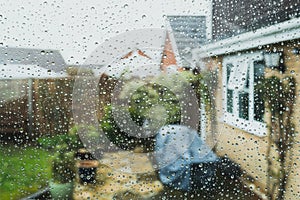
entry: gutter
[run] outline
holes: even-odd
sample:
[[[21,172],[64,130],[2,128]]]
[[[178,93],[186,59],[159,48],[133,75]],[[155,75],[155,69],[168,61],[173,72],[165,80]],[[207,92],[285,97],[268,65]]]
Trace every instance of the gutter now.
[[[196,60],[203,58],[214,56],[222,55],[245,50],[253,48],[257,48],[264,45],[276,43],[291,40],[300,38],[300,18],[295,18],[290,20],[270,26],[261,28],[254,31],[249,32],[245,33],[229,38],[212,43],[202,46],[201,48],[193,49],[193,53],[196,57],[195,56]]]

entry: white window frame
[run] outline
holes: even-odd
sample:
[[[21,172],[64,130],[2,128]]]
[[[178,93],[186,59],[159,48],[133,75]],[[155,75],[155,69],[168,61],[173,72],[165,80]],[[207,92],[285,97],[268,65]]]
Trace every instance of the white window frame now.
[[[247,53],[224,57],[222,65],[223,67],[222,73],[223,79],[222,77],[223,91],[223,111],[224,113],[222,121],[230,125],[238,128],[247,132],[261,137],[266,135],[266,123],[261,122],[254,120],[254,61],[263,61],[263,54],[259,52],[255,52],[253,53]],[[239,117],[239,107],[238,92],[241,90],[240,85],[244,84],[233,83],[238,85],[233,91],[233,113],[227,112],[227,91],[228,87],[227,80],[227,65],[233,65],[234,70],[231,72],[235,72],[235,67],[242,63],[242,64],[246,64],[248,68],[249,78],[249,104],[248,106],[249,120],[245,119]],[[228,79],[232,79],[231,77]]]

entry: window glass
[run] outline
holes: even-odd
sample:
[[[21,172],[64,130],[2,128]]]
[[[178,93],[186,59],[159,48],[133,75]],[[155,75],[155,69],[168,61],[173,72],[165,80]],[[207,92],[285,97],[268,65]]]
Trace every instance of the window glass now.
[[[249,93],[247,92],[239,92],[239,103],[238,101],[239,109],[239,117],[243,119],[249,120]]]
[[[260,87],[259,89],[259,84],[263,84],[262,83],[264,79],[264,69],[265,67],[263,62],[256,62],[258,61],[254,62],[254,119],[257,121],[263,122],[264,121],[265,105],[263,97],[263,93],[261,89]]]
[[[224,103],[224,109],[225,107],[228,114],[224,119],[225,122],[241,129],[246,130],[254,134],[259,134],[265,130],[265,124],[264,117],[265,113],[262,86],[265,74],[264,73],[265,64],[262,59],[263,59],[263,55],[258,50],[257,52],[247,53],[243,55],[235,55],[229,56],[223,59],[223,64],[226,68],[226,72],[227,80],[223,81],[223,86],[227,90],[223,92],[226,96]],[[257,129],[253,129],[250,127],[258,127]]]
[[[228,112],[232,113],[233,111],[233,90],[227,89],[227,112]],[[227,69],[226,67],[227,75],[227,84],[229,81],[231,73],[233,73],[233,69],[234,69],[232,64],[227,64]]]
[[[233,90],[231,90],[227,89],[227,112],[232,113],[233,111]]]
[[[239,117],[244,119],[249,120],[249,88],[250,78],[249,74],[249,70],[248,66],[246,72],[245,80],[242,80],[245,84],[243,88],[243,91],[239,92],[239,103],[238,101],[239,107]]]
[[[233,89],[239,91],[243,90],[245,87],[247,80],[248,70],[248,66],[249,64],[243,60],[238,59],[235,63],[235,65],[233,69],[233,72],[230,73],[230,76],[228,82],[228,87],[229,89]]]
[[[300,195],[300,73],[300,0],[171,0],[167,1],[155,0],[58,0],[28,1],[2,0],[0,6],[0,200],[38,199],[61,200],[99,199],[120,200],[236,200],[297,200]]]

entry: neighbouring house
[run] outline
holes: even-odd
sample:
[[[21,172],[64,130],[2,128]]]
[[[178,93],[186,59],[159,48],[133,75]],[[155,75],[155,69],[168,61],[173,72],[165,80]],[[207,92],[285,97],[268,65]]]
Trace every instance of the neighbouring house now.
[[[101,61],[97,59],[94,60],[100,63],[95,64],[94,62],[89,63],[91,67],[97,68],[93,70],[95,76],[101,76],[104,74],[118,79],[123,73],[129,72],[134,76],[156,76],[163,72],[181,71],[183,69],[190,69],[195,68],[191,49],[199,47],[206,42],[206,16],[200,16],[184,15],[180,16],[167,16],[166,25],[166,30],[158,30],[151,33],[152,29],[149,36],[145,35],[140,36],[138,31],[136,34],[138,34],[135,42],[135,46],[130,45],[125,48],[128,52],[119,52],[119,55],[115,53],[117,52],[113,45],[108,45],[105,53],[96,50],[94,55],[90,57],[108,57],[105,55],[111,55],[114,61],[112,63],[111,59],[104,59]],[[124,40],[127,39],[124,33]],[[122,36],[117,40],[121,40]],[[107,81],[106,78],[103,79]]]
[[[205,69],[217,73],[217,89],[215,93],[216,127],[216,132],[210,132],[208,125],[205,133],[210,135],[216,139],[215,151],[220,156],[226,156],[238,163],[245,173],[245,181],[250,182],[253,190],[260,194],[274,198],[281,193],[286,199],[298,199],[300,195],[300,144],[300,100],[299,96],[300,86],[299,82],[300,68],[300,2],[296,0],[275,1],[271,0],[248,1],[244,0],[212,0],[213,26],[213,40],[197,49],[193,50],[194,59],[204,61]],[[292,112],[289,114],[290,107],[283,108],[282,112],[287,114],[280,113],[273,117],[278,110],[269,109],[270,102],[264,98],[269,91],[255,89],[269,77],[277,77],[281,84],[289,77],[296,81],[295,90],[296,94]],[[295,137],[291,144],[290,148],[284,148],[288,152],[285,161],[281,168],[283,142],[277,139],[273,144],[271,138],[278,132],[275,131],[285,129],[278,137],[285,137],[289,134]],[[278,103],[284,98],[288,101],[294,102],[280,93],[276,98]],[[264,88],[273,91],[272,85],[277,88],[275,80],[269,86],[265,84]],[[285,185],[285,192],[280,192],[281,184]],[[281,116],[286,116],[280,121],[276,121]],[[284,181],[276,182],[279,176]],[[289,103],[282,100],[282,106]],[[273,183],[278,186],[273,187]],[[281,176],[284,171],[285,175]]]
[[[154,34],[148,39],[144,38],[146,45],[145,47],[131,47],[132,50],[120,56],[114,63],[109,63],[111,70],[106,70],[107,75],[118,77],[125,71],[130,71],[136,75],[155,75],[159,75],[159,73],[169,71],[180,71],[183,69],[191,69],[195,68],[191,49],[199,47],[207,41],[206,36],[206,16],[181,15],[176,16],[167,16],[166,25],[166,31],[161,31],[158,35]],[[152,46],[153,40],[161,44]]]
[[[206,26],[201,24],[205,23],[205,17],[201,16],[168,16],[166,21],[167,25],[165,30],[159,29],[150,29],[147,32],[138,30],[134,32],[135,37],[133,41],[131,41],[132,32],[126,33],[113,40],[119,41],[117,45],[121,45],[117,50],[113,44],[104,44],[91,55],[91,58],[95,58],[88,61],[86,66],[90,65],[91,67],[96,66],[97,69],[93,69],[95,77],[99,77],[99,85],[100,105],[97,114],[98,119],[102,118],[104,114],[104,109],[111,100],[112,96],[111,95],[120,77],[127,79],[133,78],[148,79],[148,78],[158,76],[164,73],[176,73],[183,70],[185,68],[191,68],[191,60],[186,61],[186,66],[182,65],[185,56],[189,53],[189,60],[192,56],[190,51],[188,52],[185,50],[199,47],[204,41],[206,36],[205,33]],[[81,122],[85,119],[89,121],[90,117],[78,112],[80,116]],[[76,105],[82,105],[82,102],[75,102]],[[194,27],[199,23],[201,26]],[[201,34],[197,33],[200,29]],[[105,53],[102,49],[106,49]],[[101,60],[97,58],[103,58]]]
[[[111,102],[112,94],[114,91],[119,79],[132,80],[138,79],[143,80],[147,80],[160,75],[164,73],[175,73],[181,70],[181,68],[178,64],[179,58],[176,54],[177,48],[175,44],[175,41],[170,39],[170,32],[166,30],[158,30],[152,37],[146,38],[149,40],[143,40],[148,46],[145,47],[141,46],[134,46],[129,48],[128,52],[124,52],[113,62],[108,65],[102,64],[103,69],[96,70],[94,75],[100,77],[99,81],[100,95],[100,104],[98,112],[98,118],[102,118],[104,113],[104,108]],[[149,45],[148,41],[154,41],[158,44]],[[90,66],[94,66],[93,64]]]
[[[166,30],[149,30],[147,34],[141,30],[136,32],[135,41],[131,41],[132,36],[125,33],[118,37],[118,41],[122,41],[122,43],[117,43],[115,44],[113,40],[108,43],[104,43],[100,46],[101,48],[95,50],[95,51],[88,60],[86,64],[87,67],[93,67],[94,74],[97,76],[102,74],[104,68],[116,66],[119,69],[110,70],[110,73],[115,73],[112,71],[122,71],[123,68],[129,67],[129,65],[138,64],[138,60],[144,56],[141,56],[141,51],[145,55],[149,58],[149,63],[155,63],[159,65],[161,70],[164,71],[167,67],[188,68],[193,68],[194,62],[192,59],[192,53],[191,49],[199,47],[206,42],[206,31],[207,27],[206,22],[206,16],[183,15],[178,16],[167,16],[166,23]],[[135,55],[136,51],[140,51],[140,54]],[[111,48],[116,46],[117,44],[119,49]],[[105,48],[105,53],[100,51]],[[146,63],[142,63],[143,65],[147,65]],[[129,44],[130,42],[136,44]],[[103,59],[96,59],[100,57]]]

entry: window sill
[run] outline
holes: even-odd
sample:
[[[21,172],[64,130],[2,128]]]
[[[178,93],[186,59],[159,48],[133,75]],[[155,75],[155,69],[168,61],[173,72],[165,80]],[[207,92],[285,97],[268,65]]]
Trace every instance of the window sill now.
[[[264,123],[252,120],[247,120],[240,118],[238,118],[234,116],[230,113],[225,113],[223,119],[220,121],[229,125],[242,130],[250,134],[252,134],[259,137],[265,137],[267,132],[266,124]]]

